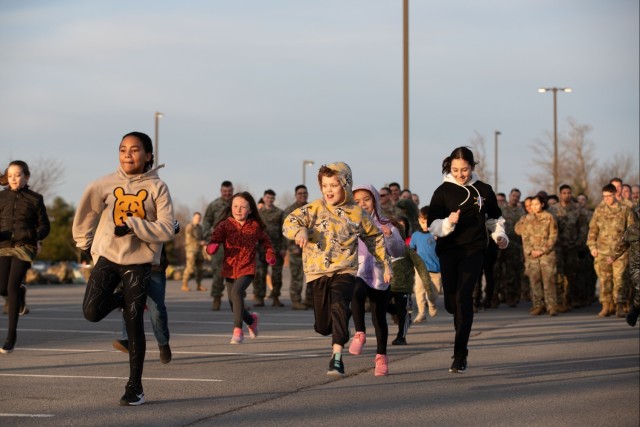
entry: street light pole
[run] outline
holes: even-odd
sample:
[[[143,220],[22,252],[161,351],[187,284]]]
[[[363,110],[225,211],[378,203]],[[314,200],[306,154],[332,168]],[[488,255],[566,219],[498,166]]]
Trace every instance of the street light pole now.
[[[498,192],[498,136],[501,135],[501,132],[496,130],[494,133],[494,157],[495,173],[494,188],[494,192]]]
[[[157,112],[155,112],[155,145],[154,152],[155,150],[154,157],[154,166],[157,166],[159,163],[159,119],[163,117],[163,113]]]
[[[573,90],[570,88],[566,88],[550,87],[548,88],[542,88],[538,89],[539,94],[540,93],[550,92],[549,91],[553,92],[553,116],[554,122],[553,141],[554,147],[553,170],[553,193],[557,192],[559,184],[558,163],[558,149],[557,126],[557,91],[570,93]]]
[[[403,184],[403,188],[410,188],[409,183],[409,29],[409,7],[408,0],[403,0]]]
[[[302,182],[306,187],[306,166],[310,166],[314,165],[314,161],[310,160],[303,160],[302,167]]]

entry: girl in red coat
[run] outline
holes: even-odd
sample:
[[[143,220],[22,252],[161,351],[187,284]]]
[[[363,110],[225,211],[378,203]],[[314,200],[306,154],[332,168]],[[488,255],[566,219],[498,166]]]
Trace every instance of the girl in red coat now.
[[[250,337],[255,338],[258,334],[258,313],[248,313],[244,306],[244,293],[254,278],[256,267],[256,253],[257,245],[261,244],[265,248],[267,262],[271,265],[275,264],[276,258],[269,238],[264,230],[265,226],[261,219],[254,199],[249,192],[241,192],[234,195],[225,213],[226,218],[215,227],[207,247],[207,253],[213,255],[218,249],[220,244],[223,244],[224,252],[222,275],[225,279],[228,294],[234,317],[234,326],[231,344],[240,344],[244,337],[242,329],[243,320],[248,326]]]

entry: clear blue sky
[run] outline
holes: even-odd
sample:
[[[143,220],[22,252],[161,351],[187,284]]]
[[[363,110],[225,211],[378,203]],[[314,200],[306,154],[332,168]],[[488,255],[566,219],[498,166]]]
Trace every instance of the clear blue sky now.
[[[160,173],[170,187],[175,202],[196,209],[219,194],[219,183],[226,179],[259,197],[267,187],[283,196],[302,180],[302,160],[314,160],[306,175],[313,199],[320,196],[314,178],[318,165],[341,159],[351,165],[356,183],[402,182],[402,8],[401,0],[225,0],[179,1],[4,0],[0,2],[0,162],[18,158],[31,162],[44,157],[58,158],[65,167],[65,181],[55,193],[75,205],[88,182],[117,168],[117,149],[122,135],[135,129],[154,135],[154,111],[165,113],[160,122],[160,162],[167,165]],[[639,153],[639,4],[637,0],[552,0],[411,1],[410,12],[410,187],[426,203],[441,180],[440,161],[456,146],[468,145],[476,132],[487,140],[487,169],[493,171],[493,133],[500,130],[499,191],[518,186],[526,193],[534,190],[526,177],[532,166],[530,145],[551,133],[553,122],[553,96],[536,92],[540,86],[570,86],[575,92],[558,95],[559,132],[568,129],[567,118],[594,127],[588,137],[595,144],[598,160],[605,161],[620,153],[633,157],[637,169]]]

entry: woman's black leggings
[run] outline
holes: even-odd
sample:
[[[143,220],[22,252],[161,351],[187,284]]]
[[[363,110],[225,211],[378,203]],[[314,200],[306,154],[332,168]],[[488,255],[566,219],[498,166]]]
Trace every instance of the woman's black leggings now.
[[[241,328],[243,321],[248,325],[253,325],[253,319],[249,311],[245,309],[244,302],[244,296],[246,290],[253,280],[254,276],[252,275],[248,275],[246,276],[242,276],[236,279],[225,278],[225,282],[230,305],[232,310],[234,319],[233,318],[234,327]]]
[[[15,343],[17,336],[17,326],[19,315],[20,306],[19,301],[19,289],[27,271],[30,267],[31,263],[12,256],[0,257],[0,295],[8,298],[8,322],[7,339]]]
[[[389,289],[385,290],[379,290],[369,287],[363,279],[356,277],[353,297],[351,303],[351,309],[353,316],[355,328],[357,332],[366,332],[365,323],[365,300],[367,296],[370,301],[370,305],[372,316],[372,321],[375,330],[377,343],[376,354],[387,354],[388,327],[386,319],[387,309],[390,293]]]
[[[469,254],[461,250],[453,249],[439,255],[445,306],[446,310],[454,316],[455,338],[454,353],[466,352],[474,317],[473,306],[473,290],[483,268],[485,255],[484,250]]]
[[[129,342],[130,375],[129,380],[137,384],[141,383],[146,347],[146,341],[144,333],[144,309],[147,297],[147,288],[151,275],[151,264],[123,265],[116,264],[101,256],[96,263],[89,278],[86,288],[83,304],[83,312],[86,319],[91,322],[97,322],[101,320],[116,308],[122,308]],[[123,295],[113,294],[121,281],[123,285]]]

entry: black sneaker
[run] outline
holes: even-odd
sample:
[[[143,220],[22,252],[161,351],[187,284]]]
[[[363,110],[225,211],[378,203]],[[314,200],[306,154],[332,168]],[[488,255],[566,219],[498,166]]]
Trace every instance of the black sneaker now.
[[[452,357],[454,360],[449,370],[450,373],[465,373],[467,366],[467,353],[457,353]]]
[[[13,352],[15,345],[15,340],[6,339],[3,345],[0,349],[0,353],[4,354],[8,354],[12,352]]]
[[[165,345],[159,345],[160,357],[160,361],[162,364],[166,364],[170,362],[172,359],[172,355],[170,347],[168,343]]]
[[[27,289],[25,285],[21,284],[19,288],[19,315],[21,316],[29,313],[29,310],[26,305],[26,293]]]
[[[128,340],[114,340],[112,343],[113,348],[120,351],[124,353],[128,353],[129,352],[128,345]]]
[[[340,377],[344,377],[345,373],[344,366],[342,359],[337,360],[335,359],[335,355],[333,355],[331,359],[329,364],[329,368],[326,375]]]
[[[640,312],[640,308],[633,306],[632,306],[629,311],[629,312],[626,316],[626,322],[627,322],[629,326],[633,327],[636,325]]]
[[[396,339],[392,341],[392,345],[407,345],[406,339],[403,337],[397,337]]]
[[[139,406],[145,402],[144,396],[143,389],[141,384],[135,384],[128,382],[125,388],[125,393],[120,400],[120,406]]]

